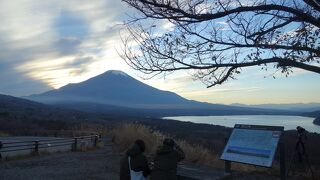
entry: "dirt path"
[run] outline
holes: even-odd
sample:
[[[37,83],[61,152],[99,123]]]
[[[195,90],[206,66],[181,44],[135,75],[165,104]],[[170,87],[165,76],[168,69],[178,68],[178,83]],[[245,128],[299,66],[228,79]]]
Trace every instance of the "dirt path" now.
[[[53,154],[27,158],[19,160],[7,161],[0,162],[0,180],[32,180],[55,179],[73,179],[82,180],[80,179],[115,180],[119,180],[119,162],[122,154],[117,153],[112,150],[111,146],[106,146],[100,149],[94,151],[80,152],[72,152]]]

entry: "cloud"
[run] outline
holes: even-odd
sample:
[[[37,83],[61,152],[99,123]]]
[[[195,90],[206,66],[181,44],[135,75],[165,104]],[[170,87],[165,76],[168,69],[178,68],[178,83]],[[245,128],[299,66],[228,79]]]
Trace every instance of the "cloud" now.
[[[206,96],[216,94],[221,94],[231,92],[253,92],[261,90],[263,88],[257,87],[248,87],[244,88],[219,88],[213,89],[215,88],[199,90],[195,91],[189,91],[181,92],[181,94],[183,94],[187,96],[198,96],[196,97],[202,96]]]
[[[69,83],[82,81],[112,68],[123,69],[128,69],[125,63],[120,63],[121,59],[116,56],[115,45],[119,43],[119,39],[116,25],[125,19],[124,13],[130,11],[119,1],[99,1],[67,0],[69,1],[59,0],[38,1],[32,0],[19,0],[19,2],[7,1],[0,1],[0,67],[1,67],[0,76],[11,80],[8,82],[3,80],[0,87],[0,91],[5,93],[19,96],[26,95],[32,91],[25,88],[17,90],[18,82],[25,81],[21,84],[36,84],[34,91],[47,90],[51,87],[57,88]]]
[[[16,94],[20,94],[22,95],[26,93],[27,94],[39,93],[48,90],[50,87],[46,84],[40,81],[35,81],[30,78],[26,76],[22,73],[10,70],[14,68],[11,64],[7,64],[1,63],[0,66],[0,75],[1,73],[0,80],[0,90],[1,94],[5,94],[12,95],[13,90]]]
[[[215,21],[216,28],[219,30],[231,30],[229,25],[228,22],[224,21],[217,21],[216,23]]]
[[[129,8],[121,1],[102,0],[98,1],[78,0],[48,0],[44,1],[30,0],[17,0],[13,1],[3,0],[0,5],[0,93],[20,96],[43,92],[54,88],[58,88],[69,83],[80,82],[111,69],[122,70],[137,78],[137,72],[133,72],[118,55],[117,51],[121,45],[119,33],[123,28],[120,24],[127,18],[126,14],[132,14],[134,8]],[[190,99],[213,102],[231,103],[236,102],[247,102],[248,98],[257,99],[261,97],[271,98],[275,96],[273,77],[263,79],[264,74],[274,74],[270,72],[257,71],[257,67],[245,68],[244,72],[237,76],[238,81],[229,81],[221,86],[208,89],[198,81],[193,80],[188,72],[180,72],[174,73],[164,78],[160,76],[144,82],[158,88],[175,92]],[[308,94],[313,101],[319,90],[316,77],[298,70],[293,74],[292,79],[300,79],[296,75],[306,75],[302,81],[294,84],[289,88],[282,82],[277,84],[277,88],[281,86],[285,93],[294,91],[294,85],[304,82],[311,82],[302,88],[310,89],[310,93],[302,93],[309,91],[296,89],[299,94],[288,97],[293,99],[298,96],[302,98],[306,96],[301,94]],[[159,35],[169,31],[174,31],[175,26],[167,21],[158,23],[155,32]],[[221,21],[216,24],[223,29],[227,28],[226,22]],[[156,22],[151,21],[144,24],[149,25]],[[247,94],[256,94],[251,97]],[[265,92],[268,87],[270,92]]]

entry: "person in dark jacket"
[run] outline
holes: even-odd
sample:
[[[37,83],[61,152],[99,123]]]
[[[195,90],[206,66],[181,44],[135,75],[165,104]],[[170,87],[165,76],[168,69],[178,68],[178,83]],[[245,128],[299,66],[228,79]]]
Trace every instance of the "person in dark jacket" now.
[[[154,159],[154,167],[151,173],[150,180],[177,180],[177,163],[185,158],[185,155],[183,151],[172,139],[167,138],[163,141],[163,145],[158,148],[156,155]]]
[[[146,157],[143,153],[145,150],[145,144],[143,140],[137,139],[139,140],[136,140],[132,147],[129,149],[127,151],[125,155],[121,160],[120,165],[120,180],[130,180],[130,174],[128,158],[130,155],[131,161],[131,169],[135,171],[142,171],[144,176],[145,177],[146,177],[150,174],[150,170],[148,164],[147,158]]]

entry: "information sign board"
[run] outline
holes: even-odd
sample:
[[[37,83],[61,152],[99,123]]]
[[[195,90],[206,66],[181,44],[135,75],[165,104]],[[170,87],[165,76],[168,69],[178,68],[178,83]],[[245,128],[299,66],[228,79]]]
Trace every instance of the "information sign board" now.
[[[267,167],[271,167],[279,140],[284,128],[279,126],[264,126],[252,125],[236,124],[222,154],[221,159],[231,161],[262,166]]]

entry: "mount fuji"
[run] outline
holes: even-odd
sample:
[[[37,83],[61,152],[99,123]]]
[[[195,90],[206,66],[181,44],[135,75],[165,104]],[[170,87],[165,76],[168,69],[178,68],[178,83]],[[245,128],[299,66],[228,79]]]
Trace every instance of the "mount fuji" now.
[[[69,84],[58,89],[39,94],[28,96],[23,98],[47,104],[51,104],[80,110],[92,112],[120,114],[151,116],[193,115],[223,115],[276,114],[292,114],[293,112],[288,111],[254,108],[231,106],[227,105],[206,103],[189,100],[180,96],[173,92],[160,90],[139,81],[121,71],[111,70],[80,83]]]

